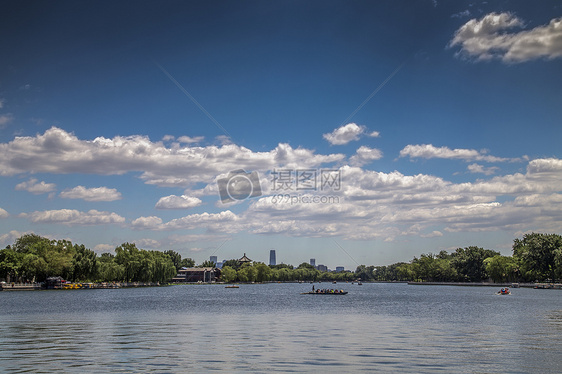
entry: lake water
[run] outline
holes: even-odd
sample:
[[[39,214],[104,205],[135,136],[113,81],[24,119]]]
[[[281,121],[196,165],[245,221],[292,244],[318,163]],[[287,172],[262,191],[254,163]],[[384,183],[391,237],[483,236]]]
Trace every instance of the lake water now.
[[[187,285],[156,288],[0,292],[0,372],[74,373],[145,372],[165,373],[222,371],[231,372],[292,372],[503,373],[562,373],[562,290],[514,289],[510,296],[494,295],[499,288],[481,287],[415,286],[403,284],[315,284],[316,287],[336,287],[349,291],[349,295],[299,295],[312,289],[310,284],[283,284],[241,285],[239,289],[227,289],[220,285]]]

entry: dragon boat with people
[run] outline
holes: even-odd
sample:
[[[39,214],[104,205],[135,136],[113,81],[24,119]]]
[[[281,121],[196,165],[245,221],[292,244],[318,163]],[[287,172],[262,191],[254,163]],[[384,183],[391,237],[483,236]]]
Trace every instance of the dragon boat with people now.
[[[343,290],[333,289],[318,289],[308,292],[301,293],[302,295],[306,295],[310,294],[315,295],[345,295],[349,292]]]

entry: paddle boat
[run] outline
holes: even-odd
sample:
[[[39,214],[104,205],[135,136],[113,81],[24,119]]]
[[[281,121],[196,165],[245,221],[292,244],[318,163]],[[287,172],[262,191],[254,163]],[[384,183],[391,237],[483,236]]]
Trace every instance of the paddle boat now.
[[[510,292],[509,288],[503,288],[498,292],[496,293],[499,295],[509,295],[511,294],[511,290]]]

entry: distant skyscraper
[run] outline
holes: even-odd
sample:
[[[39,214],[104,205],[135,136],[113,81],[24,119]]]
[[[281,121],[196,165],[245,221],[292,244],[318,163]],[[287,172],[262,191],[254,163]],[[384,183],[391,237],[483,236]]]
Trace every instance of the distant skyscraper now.
[[[270,250],[270,256],[269,265],[276,265],[276,254],[275,250]]]
[[[311,258],[310,261],[310,265],[313,265],[311,266],[316,267],[315,263],[315,259],[313,258]]]
[[[216,264],[218,263],[217,258],[217,256],[210,256],[210,261],[215,263]]]
[[[342,266],[337,266],[336,268],[336,272],[342,272],[344,271],[344,267]]]

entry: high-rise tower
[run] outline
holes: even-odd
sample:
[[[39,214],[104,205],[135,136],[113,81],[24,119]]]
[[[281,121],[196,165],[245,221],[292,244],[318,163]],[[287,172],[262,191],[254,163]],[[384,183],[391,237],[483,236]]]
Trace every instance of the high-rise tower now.
[[[274,249],[270,250],[270,254],[269,265],[276,265],[276,253]]]

